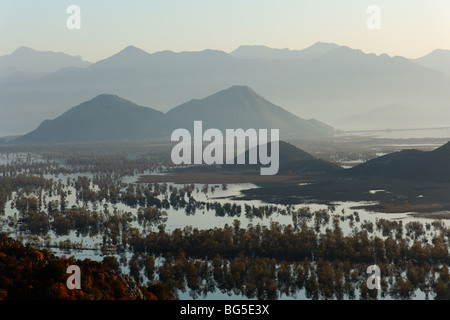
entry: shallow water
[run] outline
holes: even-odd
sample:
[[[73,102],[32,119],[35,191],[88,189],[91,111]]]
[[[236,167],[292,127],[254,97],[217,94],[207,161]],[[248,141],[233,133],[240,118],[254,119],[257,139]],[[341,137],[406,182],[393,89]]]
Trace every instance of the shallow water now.
[[[437,128],[427,128],[405,129],[397,129],[375,130],[366,130],[344,131],[339,133],[338,136],[363,136],[376,138],[395,139],[411,139],[415,138],[419,139],[426,138],[446,138],[450,139],[450,127],[439,127]],[[422,144],[420,146],[432,146],[435,144]]]

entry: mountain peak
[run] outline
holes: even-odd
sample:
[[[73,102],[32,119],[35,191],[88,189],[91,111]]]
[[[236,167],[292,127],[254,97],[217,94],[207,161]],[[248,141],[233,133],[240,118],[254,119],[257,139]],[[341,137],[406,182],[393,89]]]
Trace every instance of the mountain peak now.
[[[137,47],[130,45],[129,45],[118,53],[118,54],[123,55],[135,55],[133,56],[140,55],[148,55],[149,53]]]
[[[450,54],[450,50],[443,49],[439,49],[439,48],[434,50],[428,54],[417,59],[415,60],[419,60],[423,58],[430,57],[446,57]]]
[[[125,100],[116,95],[112,94],[103,93],[98,95],[92,99],[90,100],[93,101],[108,101]]]
[[[91,103],[89,104],[98,105],[109,105],[127,102],[127,103],[131,103],[131,102],[116,95],[112,94],[103,93],[96,96],[87,102]]]
[[[254,90],[248,86],[244,85],[234,85],[229,88],[222,91],[223,92],[233,92],[248,93],[255,94]]]
[[[233,105],[241,102],[246,101],[246,105],[249,107],[255,107],[260,100],[266,100],[258,94],[251,88],[245,85],[235,85],[223,90],[218,92],[207,98],[208,99],[214,99],[219,98],[220,100],[225,99],[230,103],[229,107],[236,107]]]
[[[12,55],[23,54],[35,52],[37,51],[29,47],[23,46],[22,46],[18,48],[12,52]]]
[[[257,129],[280,129],[280,137],[299,134],[308,135],[324,135],[329,134],[329,130],[316,122],[312,122],[302,119],[280,107],[272,103],[257,93],[251,88],[245,85],[235,85],[224,90],[215,93],[205,98],[192,100],[176,107],[166,113],[173,128],[185,128],[192,125],[193,121],[202,120],[204,128],[215,128],[220,130],[224,130],[232,128],[240,128],[245,130],[250,128]]]
[[[151,54],[141,49],[134,46],[130,45],[113,55],[97,62],[90,66],[92,69],[113,67],[114,68],[119,67],[123,68],[132,65],[136,68],[140,68],[143,66],[139,65],[147,57],[151,56]]]
[[[348,46],[337,46],[333,48],[324,53],[334,55],[340,55],[348,57],[350,57],[350,58],[356,55],[359,56],[365,56],[365,54],[362,50],[358,49],[354,49]]]
[[[314,48],[314,49],[322,51],[322,53],[324,53],[335,48],[339,47],[338,45],[334,43],[321,42],[317,42],[308,48]],[[308,49],[307,47],[306,49]]]
[[[447,75],[450,75],[450,50],[442,49],[437,49],[424,56],[414,59],[410,60],[422,66],[435,70],[443,72]]]
[[[90,109],[91,110],[96,109],[112,111],[115,110],[131,110],[137,108],[151,109],[149,108],[138,105],[133,102],[114,94],[103,93],[98,95],[91,99],[71,109],[76,110]],[[156,111],[159,113],[161,111]]]
[[[108,61],[111,60],[116,62],[117,64],[117,61],[129,60],[133,60],[148,56],[151,54],[137,47],[131,45],[126,47],[117,53],[103,60],[99,61],[100,63],[104,61]]]
[[[244,51],[263,51],[261,50],[268,51],[283,51],[285,52],[292,51],[288,48],[281,48],[283,49],[276,48],[272,48],[265,45],[241,45],[233,52]]]
[[[256,59],[275,60],[280,59],[295,58],[297,51],[293,51],[287,48],[281,49],[271,48],[267,46],[263,45],[242,45],[229,54],[235,57],[242,59]]]

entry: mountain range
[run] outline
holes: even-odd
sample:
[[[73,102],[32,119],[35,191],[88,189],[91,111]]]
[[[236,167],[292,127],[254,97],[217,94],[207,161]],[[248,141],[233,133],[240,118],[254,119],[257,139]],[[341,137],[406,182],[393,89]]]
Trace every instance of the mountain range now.
[[[0,135],[15,135],[30,131],[45,119],[52,119],[68,110],[68,106],[79,104],[105,92],[110,92],[144,106],[151,106],[162,113],[193,98],[200,99],[234,85],[244,85],[264,94],[265,98],[277,105],[281,105],[292,114],[308,118],[316,118],[333,125],[341,118],[370,111],[375,108],[397,104],[447,115],[450,98],[450,76],[441,70],[435,70],[425,59],[413,60],[385,55],[368,54],[359,50],[330,43],[317,43],[303,50],[276,49],[260,46],[242,46],[231,53],[215,50],[207,50],[196,52],[178,52],[164,51],[152,53],[130,46],[107,58],[91,64],[66,66],[38,78],[20,77],[0,80],[0,109],[2,113],[0,120]],[[436,68],[445,65],[444,57]],[[22,50],[11,55],[16,57]]]
[[[44,120],[35,130],[9,142],[13,144],[59,143],[118,140],[132,140],[156,138],[167,138],[170,142],[170,135],[173,130],[179,128],[185,128],[192,132],[194,121],[203,120],[203,130],[210,128],[215,128],[225,132],[225,129],[280,129],[280,137],[311,137],[326,136],[333,133],[333,128],[317,120],[306,120],[298,117],[265,99],[246,86],[233,86],[202,99],[195,99],[174,108],[165,114],[160,111],[147,107],[140,106],[132,102],[111,94],[102,94],[94,98],[75,106],[53,120]]]
[[[429,128],[433,127],[444,126],[448,124],[445,114],[428,110],[424,110],[407,106],[400,104],[393,104],[373,109],[366,112],[345,117],[335,122],[338,127],[347,130],[361,130],[365,131],[370,130],[400,129],[423,128]]]
[[[22,46],[9,55],[1,56],[0,59],[0,82],[16,82],[22,80],[39,78],[65,68],[85,68],[92,64],[91,63],[83,60],[80,56],[72,56],[64,53],[47,51],[48,52],[38,51],[28,47]]]
[[[238,48],[229,54],[237,58],[244,59],[257,59],[270,60],[293,59],[304,59],[313,58],[319,56],[328,52],[338,47],[339,46],[333,43],[328,43],[318,42],[313,45],[305,49],[301,50],[291,50],[287,48],[281,49],[276,49],[261,45],[243,45]]]

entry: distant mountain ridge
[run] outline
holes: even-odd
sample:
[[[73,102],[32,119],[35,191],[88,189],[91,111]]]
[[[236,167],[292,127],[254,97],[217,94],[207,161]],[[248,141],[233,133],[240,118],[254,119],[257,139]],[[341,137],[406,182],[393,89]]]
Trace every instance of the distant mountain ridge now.
[[[371,130],[400,129],[418,128],[435,127],[440,125],[444,126],[446,122],[446,118],[444,115],[437,113],[410,107],[400,104],[392,104],[387,106],[376,108],[367,112],[353,115],[345,117],[337,121],[336,124],[340,129],[353,130]],[[436,119],[441,119],[441,123]]]
[[[203,121],[203,130],[214,128],[225,131],[225,129],[279,129],[281,137],[294,136],[326,136],[334,132],[333,128],[317,120],[304,120],[271,103],[260,96],[247,86],[234,86],[202,99],[195,99],[174,108],[165,114],[160,111],[147,107],[143,107],[115,95],[103,94],[72,108],[53,120],[45,120],[36,129],[17,139],[12,140],[9,144],[60,143],[117,140],[131,140],[169,137],[173,129],[182,128],[192,131],[194,122],[198,120]]]
[[[262,45],[243,45],[238,48],[230,53],[234,57],[242,59],[263,59],[268,60],[291,59],[304,59],[313,58],[329,52],[329,51],[338,47],[339,46],[333,43],[328,43],[318,42],[313,45],[309,47],[302,50],[291,50],[287,48],[281,49],[276,49],[272,48]]]
[[[237,84],[244,84],[263,94],[265,98],[295,115],[307,118],[316,118],[335,126],[338,119],[354,114],[367,112],[377,107],[398,104],[449,115],[448,106],[450,99],[450,77],[444,73],[405,58],[366,53],[349,47],[326,43],[317,43],[302,50],[289,50],[254,47],[253,58],[240,58],[239,53],[249,46],[244,46],[231,53],[215,50],[206,50],[195,52],[178,52],[164,51],[152,53],[130,46],[111,56],[86,67],[71,67],[61,69],[38,79],[29,79],[19,72],[10,75],[9,80],[0,86],[0,105],[3,115],[0,119],[0,135],[14,135],[29,131],[47,118],[54,118],[67,110],[66,105],[75,105],[105,92],[113,92],[119,96],[128,98],[140,105],[148,105],[164,112],[193,98],[201,98]],[[450,117],[439,117],[439,121]]]
[[[10,77],[18,74],[22,74],[24,78],[37,78],[57,71],[65,68],[72,67],[83,68],[88,67],[92,63],[82,60],[81,56],[72,56],[61,52],[43,51],[34,50],[28,47],[22,46],[9,55],[1,56],[0,59],[0,79]]]
[[[429,68],[437,70],[443,72],[448,75],[450,75],[450,50],[437,49],[432,52],[422,57],[412,60],[414,62]]]

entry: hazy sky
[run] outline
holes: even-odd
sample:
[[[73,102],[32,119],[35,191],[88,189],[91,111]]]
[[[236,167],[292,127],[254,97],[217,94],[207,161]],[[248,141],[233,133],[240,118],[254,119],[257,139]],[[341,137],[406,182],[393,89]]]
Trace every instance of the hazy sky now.
[[[151,53],[162,50],[183,51],[197,51],[207,49],[215,49],[229,52],[244,44],[259,44],[277,48],[302,49],[318,41],[335,43],[379,54],[400,55],[410,58],[422,56],[437,48],[450,49],[450,0],[237,0],[27,0],[0,0],[0,55],[9,54],[20,46],[27,46],[39,50],[60,51],[75,55],[80,55],[86,60],[94,62],[107,57],[130,45],[137,46]],[[69,30],[65,24],[69,15],[65,12],[69,5],[78,5],[81,10],[81,30]],[[366,10],[371,4],[380,7],[381,30],[368,30],[366,22],[370,16]]]

